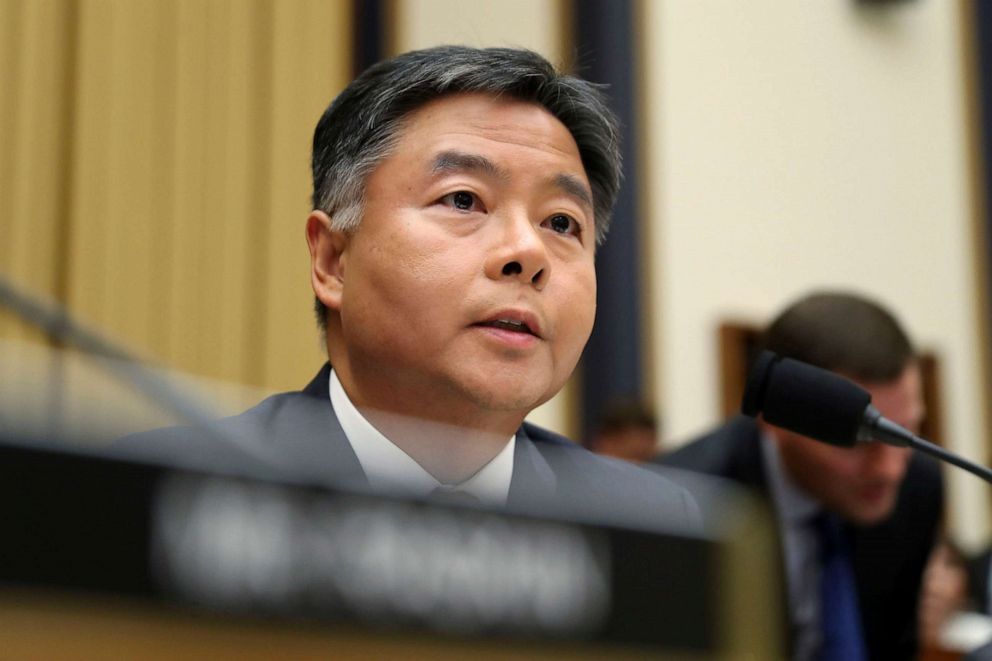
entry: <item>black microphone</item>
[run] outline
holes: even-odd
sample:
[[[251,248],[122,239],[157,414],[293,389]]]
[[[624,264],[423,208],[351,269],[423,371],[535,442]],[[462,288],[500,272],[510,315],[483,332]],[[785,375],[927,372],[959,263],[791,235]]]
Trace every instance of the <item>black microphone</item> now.
[[[871,396],[867,391],[840,375],[790,358],[782,357],[764,350],[755,362],[748,377],[742,403],[742,413],[754,417],[760,414],[769,423],[830,444],[852,447],[860,440],[878,440],[898,446],[909,446],[914,434],[884,418],[871,403]]]
[[[761,415],[768,423],[823,442],[845,447],[853,447],[857,442],[878,441],[901,447],[908,446],[947,461],[992,482],[992,471],[955,455],[925,440],[886,418],[871,403],[871,396],[867,391],[842,376],[808,364],[764,350],[754,363],[748,376],[742,401],[742,413],[752,417]]]

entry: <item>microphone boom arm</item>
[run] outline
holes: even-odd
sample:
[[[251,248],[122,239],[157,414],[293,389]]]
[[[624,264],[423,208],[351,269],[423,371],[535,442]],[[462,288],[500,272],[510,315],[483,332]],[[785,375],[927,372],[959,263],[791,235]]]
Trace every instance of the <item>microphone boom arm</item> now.
[[[912,433],[882,416],[874,406],[870,405],[866,409],[864,422],[859,433],[859,441],[877,441],[892,445],[911,448],[956,466],[977,476],[992,484],[992,470],[961,457],[943,448]]]
[[[826,443],[842,447],[851,447],[860,442],[880,442],[914,449],[956,466],[992,483],[992,470],[963,458],[917,436],[908,430],[887,419],[873,406],[868,392],[838,374],[795,360],[779,356],[769,351],[763,351],[756,358],[750,370],[742,400],[742,413],[752,417],[760,415],[769,423]]]

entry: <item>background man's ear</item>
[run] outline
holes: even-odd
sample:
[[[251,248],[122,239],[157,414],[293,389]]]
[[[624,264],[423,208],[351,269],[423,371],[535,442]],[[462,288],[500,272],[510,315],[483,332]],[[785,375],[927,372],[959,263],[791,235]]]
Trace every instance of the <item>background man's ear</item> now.
[[[340,230],[333,229],[330,217],[322,211],[313,210],[306,220],[306,237],[311,257],[311,282],[315,295],[327,308],[339,310],[343,288],[345,265],[345,253],[348,243],[348,235]]]

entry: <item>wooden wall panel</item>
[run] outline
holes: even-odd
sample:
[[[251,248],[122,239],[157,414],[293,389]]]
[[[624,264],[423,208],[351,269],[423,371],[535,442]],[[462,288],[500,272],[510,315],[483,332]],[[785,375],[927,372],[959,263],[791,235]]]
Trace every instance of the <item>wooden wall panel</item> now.
[[[263,290],[252,294],[263,334],[259,355],[264,362],[264,382],[279,388],[300,388],[313,375],[325,359],[325,351],[320,344],[312,311],[313,294],[309,282],[309,259],[304,237],[304,221],[311,207],[309,199],[311,191],[309,161],[313,129],[327,104],[351,80],[351,64],[345,55],[352,51],[350,2],[327,3],[320,0],[305,0],[283,6],[273,17],[270,156],[270,208],[264,259],[270,274]]]
[[[56,0],[39,0],[35,2],[0,0],[0,273],[48,298],[60,296],[61,255],[65,239],[62,228],[65,212],[64,188],[61,184],[68,176],[66,143],[68,116],[72,101],[70,56],[72,47],[73,3]],[[0,313],[0,337],[44,341],[39,333],[31,331],[8,313]]]
[[[200,375],[272,387],[300,387],[324,359],[315,338],[303,227],[309,207],[309,143],[316,118],[350,76],[350,3],[309,0],[91,0],[39,2],[0,0],[0,86],[19,93],[0,95],[0,214],[16,221],[4,224],[0,252],[2,270],[18,272],[34,291],[61,294],[74,314],[153,361]],[[52,172],[62,151],[66,155],[62,171]],[[52,131],[53,122],[61,117],[65,128]],[[62,61],[72,64],[68,73],[56,67]],[[52,219],[39,226],[39,210]]]

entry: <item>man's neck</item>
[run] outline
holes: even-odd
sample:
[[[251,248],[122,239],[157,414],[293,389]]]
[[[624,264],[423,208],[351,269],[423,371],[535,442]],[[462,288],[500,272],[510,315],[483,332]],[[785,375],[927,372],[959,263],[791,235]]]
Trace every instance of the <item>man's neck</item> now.
[[[347,398],[365,419],[393,444],[402,450],[443,484],[458,483],[474,475],[503,449],[523,422],[524,413],[509,411],[485,411],[469,405],[456,396],[446,398],[434,393],[424,398],[425,389],[412,388],[388,379],[383,383],[372,386],[365,383],[357,384],[345,365],[342,370],[335,366],[334,371]]]
[[[460,483],[472,476],[491,461],[506,445],[512,437],[512,433],[507,434],[454,425],[355,405],[363,417],[395,445],[400,448],[440,482],[446,484]]]

